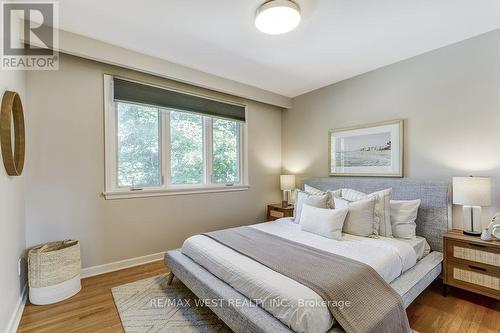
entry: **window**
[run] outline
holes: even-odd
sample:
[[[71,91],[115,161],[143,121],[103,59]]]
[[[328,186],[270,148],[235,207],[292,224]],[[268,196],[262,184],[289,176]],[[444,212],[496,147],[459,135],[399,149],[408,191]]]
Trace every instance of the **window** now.
[[[171,184],[202,184],[204,180],[204,163],[203,116],[192,114],[174,111],[170,111],[170,162]]]
[[[136,100],[116,100],[113,96],[113,77],[105,75],[106,117],[106,184],[105,197],[110,199],[134,196],[147,196],[197,192],[237,190],[243,190],[247,188],[243,141],[245,122],[203,112],[186,111],[182,109],[136,102]]]
[[[118,159],[117,170],[117,181],[119,187],[156,186],[160,185],[160,156],[159,148],[160,144],[159,127],[160,122],[158,109],[133,104],[121,103],[117,103],[117,155]]]
[[[234,122],[220,119],[213,119],[212,124],[213,148],[213,170],[212,174],[214,183],[238,183],[240,178],[239,157],[239,151],[240,135],[239,124]]]

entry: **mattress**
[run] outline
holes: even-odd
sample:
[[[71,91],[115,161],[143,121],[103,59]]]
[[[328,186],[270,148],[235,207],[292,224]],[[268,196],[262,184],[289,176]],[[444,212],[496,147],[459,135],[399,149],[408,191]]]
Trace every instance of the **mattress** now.
[[[297,332],[327,332],[332,326],[335,321],[326,307],[316,307],[304,306],[305,301],[309,304],[320,304],[322,300],[320,296],[307,287],[262,265],[255,261],[205,236],[199,235],[188,238],[183,245],[181,252],[247,297],[253,300],[290,328]],[[310,233],[302,231],[299,226],[288,219],[282,219],[277,221],[253,225],[254,228],[326,251],[339,254],[366,263],[372,267],[389,283],[407,270],[414,266],[418,258],[416,250],[425,249],[425,239],[402,240],[382,237],[375,239],[344,234],[341,241],[333,240]]]

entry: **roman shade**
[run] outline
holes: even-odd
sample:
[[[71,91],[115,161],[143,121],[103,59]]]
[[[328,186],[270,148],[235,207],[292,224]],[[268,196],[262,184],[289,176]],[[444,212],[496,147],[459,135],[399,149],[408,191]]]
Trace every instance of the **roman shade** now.
[[[170,108],[212,116],[245,122],[245,106],[223,102],[188,94],[127,80],[117,78],[113,78],[113,84],[114,100],[119,101],[146,104],[161,107]]]

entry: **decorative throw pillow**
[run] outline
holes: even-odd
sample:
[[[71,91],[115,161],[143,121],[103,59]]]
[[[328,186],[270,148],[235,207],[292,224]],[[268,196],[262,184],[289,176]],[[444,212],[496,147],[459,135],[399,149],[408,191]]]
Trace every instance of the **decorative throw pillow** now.
[[[416,226],[415,219],[416,221],[419,205],[420,207],[421,200],[391,200],[390,203],[391,211],[390,215],[391,217],[392,233],[394,237],[399,238],[412,239],[416,237]]]
[[[368,198],[351,202],[341,198],[334,198],[336,209],[348,208],[349,210],[343,228],[343,232],[355,235],[367,237],[377,237],[375,218],[375,209],[376,197],[370,197]]]
[[[341,197],[342,190],[341,189],[335,190],[331,190],[323,191],[314,187],[304,184],[304,191],[310,194],[317,195],[322,195],[328,193],[330,194],[328,206],[333,209],[334,207],[335,209],[333,198],[337,197]]]
[[[345,219],[348,212],[348,208],[338,209],[327,209],[314,207],[307,204],[303,204],[301,214],[300,221],[301,229],[321,236],[333,239],[340,240],[342,236],[342,230]]]
[[[310,194],[317,195],[322,195],[326,193],[326,191],[321,190],[314,187],[310,186],[306,184],[304,184],[304,191]]]
[[[329,193],[321,195],[312,195],[303,191],[297,190],[296,197],[294,212],[294,223],[300,223],[301,212],[303,204],[307,204],[314,207],[323,208],[328,208]]]
[[[370,197],[376,197],[375,209],[376,217],[375,223],[378,225],[376,227],[378,235],[386,237],[392,237],[392,232],[390,214],[390,199],[392,191],[392,188],[391,188],[380,191],[371,193],[372,194],[366,194],[362,192],[351,189],[342,189],[342,198],[343,198],[349,201],[356,201]]]

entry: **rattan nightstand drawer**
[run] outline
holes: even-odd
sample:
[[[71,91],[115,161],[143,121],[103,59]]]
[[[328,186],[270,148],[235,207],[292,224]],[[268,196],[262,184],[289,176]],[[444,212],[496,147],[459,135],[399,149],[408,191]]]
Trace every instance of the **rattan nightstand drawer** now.
[[[496,248],[489,247],[469,242],[449,240],[447,244],[446,248],[448,259],[453,259],[466,260],[472,262],[476,262],[498,267],[500,267],[500,250]]]
[[[482,265],[467,265],[448,261],[446,269],[446,284],[476,292],[479,291],[491,297],[498,298],[500,297],[500,278],[497,272],[492,271]]]
[[[267,208],[267,221],[270,221],[285,217],[293,217],[294,208],[293,204],[286,207],[282,207],[281,204],[269,204]]]

